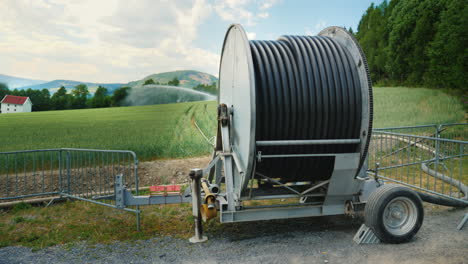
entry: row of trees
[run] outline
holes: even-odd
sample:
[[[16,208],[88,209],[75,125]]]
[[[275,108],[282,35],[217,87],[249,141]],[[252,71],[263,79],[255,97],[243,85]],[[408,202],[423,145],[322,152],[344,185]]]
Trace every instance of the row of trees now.
[[[90,95],[88,88],[84,83],[76,86],[72,89],[71,93],[67,93],[66,88],[62,86],[56,92],[51,95],[48,89],[36,90],[29,89],[25,90],[9,90],[5,84],[0,83],[0,98],[2,98],[6,95],[26,96],[30,98],[33,104],[32,110],[35,111],[61,110],[72,109],[96,108],[121,106],[124,104],[124,100],[129,93],[130,87],[122,87],[116,90],[111,95],[105,87],[99,86],[93,96]]]
[[[204,92],[209,93],[215,95],[217,95],[217,84],[218,83],[214,82],[211,84],[200,84],[194,87],[193,89],[195,90]]]
[[[158,81],[155,82],[152,78],[146,80],[143,85],[166,85],[175,86],[179,86],[180,82],[177,77],[174,77],[174,78],[166,83],[161,83]]]
[[[373,81],[381,84],[400,85],[423,85],[433,87],[440,87],[465,89],[468,82],[468,36],[465,31],[468,24],[468,6],[465,0],[393,0],[389,2],[385,1],[378,5],[371,4],[360,21],[356,35],[367,57]]]

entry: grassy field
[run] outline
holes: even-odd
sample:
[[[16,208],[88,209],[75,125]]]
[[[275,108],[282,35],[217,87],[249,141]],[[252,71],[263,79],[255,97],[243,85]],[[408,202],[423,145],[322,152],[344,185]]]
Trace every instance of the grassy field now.
[[[69,147],[84,148],[134,150],[141,160],[160,158],[187,157],[205,154],[210,151],[210,146],[195,127],[195,122],[208,137],[214,136],[216,125],[216,102],[196,102],[174,104],[130,107],[77,110],[40,112],[0,115],[0,137],[3,141],[0,145],[0,151]],[[374,88],[374,104],[375,114],[374,127],[383,127],[426,124],[464,121],[464,110],[458,99],[436,90],[396,87],[398,88]]]
[[[140,159],[147,159],[165,157],[181,157],[202,155],[210,151],[210,146],[194,126],[194,120],[206,134],[213,135],[216,124],[215,112],[216,108],[215,102],[197,102],[193,103],[187,103],[131,107],[41,112],[0,115],[0,137],[2,141],[0,151],[69,147],[78,148],[111,149],[134,150]]]
[[[403,126],[460,122],[465,122],[463,106],[458,98],[446,94],[438,90],[419,88],[393,87],[379,87],[374,89],[374,127],[378,128],[399,126]]]

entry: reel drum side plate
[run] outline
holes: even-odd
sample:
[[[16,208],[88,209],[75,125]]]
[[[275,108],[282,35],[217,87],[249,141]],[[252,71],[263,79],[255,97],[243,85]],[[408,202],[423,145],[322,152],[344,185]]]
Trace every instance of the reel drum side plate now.
[[[219,76],[219,87],[218,104],[225,104],[232,109],[231,141],[233,150],[237,153],[240,165],[245,171],[242,175],[235,166],[233,176],[235,193],[240,196],[241,191],[246,188],[253,172],[253,165],[255,157],[255,119],[256,115],[255,100],[255,77],[251,52],[247,36],[241,25],[234,24],[229,27],[225,37],[221,57]]]

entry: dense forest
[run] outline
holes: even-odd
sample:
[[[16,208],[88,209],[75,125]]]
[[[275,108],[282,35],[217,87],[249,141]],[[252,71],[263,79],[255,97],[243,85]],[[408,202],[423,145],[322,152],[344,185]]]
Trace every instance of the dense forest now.
[[[383,2],[379,5],[371,4],[363,16],[359,23],[356,37],[360,43],[367,57],[373,82],[382,85],[396,85],[423,86],[439,88],[454,88],[466,91],[468,82],[468,36],[466,29],[468,22],[468,5],[466,0],[393,0]]]

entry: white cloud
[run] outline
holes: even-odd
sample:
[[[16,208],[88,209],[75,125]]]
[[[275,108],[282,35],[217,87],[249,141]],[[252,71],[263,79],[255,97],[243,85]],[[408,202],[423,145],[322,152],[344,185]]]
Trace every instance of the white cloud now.
[[[195,69],[216,74],[219,60],[218,54],[196,47],[193,43],[198,34],[198,27],[212,12],[211,4],[203,0],[161,1],[146,0],[142,1],[108,0],[63,1],[57,0],[44,1],[28,0],[7,0],[0,2],[2,13],[0,20],[0,59],[0,73],[22,76],[32,78],[49,80],[56,79],[72,79],[86,81],[109,82],[125,82],[141,78],[151,73],[181,69]]]
[[[246,32],[247,36],[249,40],[253,40],[256,39],[256,33],[254,32]]]
[[[327,26],[329,24],[326,21],[322,20],[320,20],[311,28],[306,27],[305,30],[305,34],[308,35],[315,35],[317,34]]]
[[[275,4],[277,3],[277,0],[266,0],[262,2],[260,6],[260,10],[266,10],[270,8]]]
[[[0,0],[0,8],[2,15],[0,19],[0,73],[45,80],[62,79],[103,82],[125,82],[137,79],[156,72],[185,69],[194,69],[208,72],[216,75],[218,71],[219,54],[198,47],[194,44],[199,34],[198,28],[211,14],[216,14],[225,21],[240,22],[249,26],[269,17],[269,9],[278,1],[274,0],[181,0],[174,1],[132,0],[72,0],[68,1],[54,0]],[[256,32],[248,32],[249,39],[256,39]]]
[[[262,0],[258,1],[250,0],[215,0],[213,7],[215,11],[223,20],[231,22],[239,22],[245,24],[249,26],[255,25],[259,19],[264,19],[269,17],[268,9],[270,9],[278,0]]]
[[[263,13],[259,13],[258,16],[260,18],[268,18],[269,17],[269,13],[265,12],[261,12]]]

